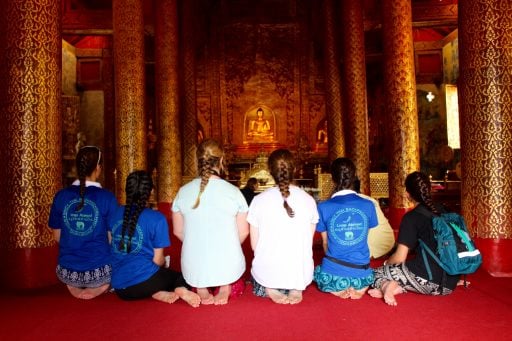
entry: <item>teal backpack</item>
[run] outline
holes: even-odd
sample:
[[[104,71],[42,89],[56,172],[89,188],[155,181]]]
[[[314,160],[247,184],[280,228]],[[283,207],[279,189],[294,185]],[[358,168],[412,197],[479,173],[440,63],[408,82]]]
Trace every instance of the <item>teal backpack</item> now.
[[[433,250],[429,247],[420,239],[421,252],[427,272],[429,276],[429,280],[432,280],[432,275],[430,267],[427,261],[427,252],[448,275],[464,275],[473,273],[478,269],[482,262],[482,257],[479,251],[475,246],[473,241],[470,237],[464,220],[462,216],[456,213],[443,213],[439,216],[435,215],[424,207],[420,207],[419,212],[425,215],[432,217],[432,224],[437,245],[437,250]]]

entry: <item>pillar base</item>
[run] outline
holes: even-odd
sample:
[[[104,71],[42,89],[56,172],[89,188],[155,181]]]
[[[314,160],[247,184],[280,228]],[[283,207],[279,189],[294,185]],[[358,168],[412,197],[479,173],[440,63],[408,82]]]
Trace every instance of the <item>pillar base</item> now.
[[[56,284],[59,282],[55,274],[55,270],[57,265],[58,253],[58,245],[49,247],[6,250],[1,251],[2,259],[0,263],[0,273],[1,285],[10,289],[34,289]]]
[[[476,238],[474,240],[477,247],[480,251],[483,259],[482,268],[486,270],[491,276],[498,277],[512,277],[512,239],[498,239]]]
[[[402,218],[410,209],[408,208],[399,208],[389,207],[386,215],[391,226],[395,234],[395,238],[397,238],[400,225]]]

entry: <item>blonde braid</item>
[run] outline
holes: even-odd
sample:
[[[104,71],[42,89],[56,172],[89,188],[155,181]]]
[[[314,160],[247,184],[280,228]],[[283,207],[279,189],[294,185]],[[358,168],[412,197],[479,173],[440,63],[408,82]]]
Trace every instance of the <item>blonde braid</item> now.
[[[200,202],[200,198],[205,189],[206,185],[208,184],[209,178],[211,174],[211,167],[210,160],[206,158],[201,158],[197,161],[199,161],[199,173],[201,178],[200,189],[195,203],[192,208],[195,209],[199,206]]]

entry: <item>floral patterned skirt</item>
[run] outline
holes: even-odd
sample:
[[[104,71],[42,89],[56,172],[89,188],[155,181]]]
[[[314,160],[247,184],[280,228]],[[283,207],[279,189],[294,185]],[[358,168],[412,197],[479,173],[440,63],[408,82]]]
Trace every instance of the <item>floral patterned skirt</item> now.
[[[373,283],[374,279],[373,272],[369,275],[362,277],[346,277],[338,276],[322,271],[321,266],[319,265],[315,268],[314,275],[314,281],[316,282],[319,289],[324,292],[337,292],[345,290],[351,287],[357,290],[367,287]]]
[[[111,282],[111,276],[112,270],[111,265],[107,264],[99,268],[91,270],[85,271],[77,271],[68,269],[58,265],[56,269],[56,274],[60,281],[68,285],[73,287],[84,288],[95,288]]]

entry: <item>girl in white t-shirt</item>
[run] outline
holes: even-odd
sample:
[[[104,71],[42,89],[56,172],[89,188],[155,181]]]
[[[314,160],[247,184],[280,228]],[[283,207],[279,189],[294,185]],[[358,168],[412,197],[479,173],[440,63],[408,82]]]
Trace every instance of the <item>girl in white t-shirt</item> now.
[[[274,178],[277,186],[268,189],[256,196],[252,201],[247,219],[250,225],[250,236],[251,244],[254,254],[251,271],[254,294],[261,297],[268,297],[277,304],[296,304],[302,301],[302,292],[312,281],[314,268],[313,264],[312,243],[318,216],[316,204],[313,198],[303,190],[296,186],[291,184],[295,168],[295,164],[291,151],[284,149],[278,149],[271,153],[268,161],[271,174]]]

